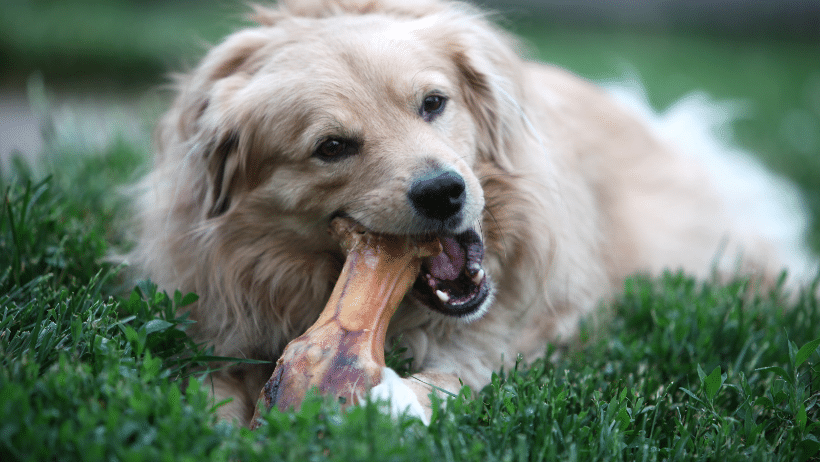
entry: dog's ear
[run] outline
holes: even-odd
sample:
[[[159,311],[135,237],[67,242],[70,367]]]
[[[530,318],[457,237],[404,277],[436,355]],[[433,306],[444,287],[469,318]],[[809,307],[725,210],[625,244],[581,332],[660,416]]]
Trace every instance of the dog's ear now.
[[[205,202],[206,218],[212,218],[224,214],[231,205],[231,200],[241,182],[241,175],[239,175],[239,134],[235,131],[230,131],[223,135],[210,141],[205,151],[205,159],[208,175],[208,195]]]
[[[505,129],[500,99],[499,88],[493,88],[492,76],[479,70],[464,52],[456,52],[452,58],[458,69],[461,79],[461,88],[465,103],[477,125],[479,141],[479,157],[489,159],[508,171],[509,163],[505,155]]]
[[[521,86],[519,82],[521,62],[516,52],[516,43],[512,37],[489,23],[480,13],[456,11],[450,17],[445,16],[432,35],[438,35],[437,44],[455,65],[464,102],[476,122],[479,132],[479,158],[493,162],[502,169],[509,171],[512,167],[509,157],[515,137],[511,134],[520,128],[520,116],[517,101]]]
[[[222,43],[211,49],[194,71],[187,74],[176,75],[175,78],[178,95],[168,115],[169,121],[163,126],[176,130],[183,139],[189,139],[200,135],[206,113],[214,99],[243,85],[261,66],[263,62],[261,50],[267,46],[271,46],[275,39],[269,31],[260,28],[244,30],[231,35]]]
[[[238,128],[242,121],[231,101],[234,93],[244,87],[261,65],[260,50],[273,42],[271,35],[260,28],[242,31],[231,36],[221,44],[213,48],[194,71],[187,75],[178,78],[179,94],[171,109],[160,123],[156,137],[158,144],[156,152],[159,157],[175,155],[185,159],[181,164],[181,168],[190,169],[194,177],[190,179],[196,186],[197,207],[203,211],[203,218],[211,218],[223,214],[230,207],[232,195],[244,185],[242,168],[247,162],[242,159],[248,149],[240,143],[246,137]]]

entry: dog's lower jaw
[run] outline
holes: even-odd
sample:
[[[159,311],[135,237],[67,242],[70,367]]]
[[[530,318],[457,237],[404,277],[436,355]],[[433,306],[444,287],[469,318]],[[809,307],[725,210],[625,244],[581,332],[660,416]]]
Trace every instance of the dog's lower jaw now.
[[[482,265],[485,251],[483,239],[472,227],[466,231],[456,235],[444,234],[437,236],[444,247],[441,253],[424,261],[419,275],[413,286],[412,295],[425,306],[444,315],[455,317],[467,322],[473,321],[481,317],[487,310],[493,300],[493,283]]]

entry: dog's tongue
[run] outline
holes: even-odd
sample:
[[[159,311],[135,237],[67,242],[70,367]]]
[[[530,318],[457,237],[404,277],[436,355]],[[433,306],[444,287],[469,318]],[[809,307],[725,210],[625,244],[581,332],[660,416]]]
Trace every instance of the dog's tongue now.
[[[453,280],[457,279],[464,269],[466,264],[466,255],[460,244],[452,237],[441,237],[440,240],[443,251],[437,255],[428,259],[427,262],[430,274],[437,279],[442,280]]]

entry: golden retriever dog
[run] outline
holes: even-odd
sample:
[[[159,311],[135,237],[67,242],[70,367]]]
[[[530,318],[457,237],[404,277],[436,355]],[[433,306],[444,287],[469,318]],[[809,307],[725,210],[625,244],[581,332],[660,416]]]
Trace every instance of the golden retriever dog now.
[[[685,154],[645,117],[606,91],[563,70],[520,58],[516,41],[495,26],[481,12],[465,4],[435,1],[371,0],[313,0],[255,8],[256,26],[235,32],[211,50],[191,72],[179,78],[177,98],[159,123],[154,168],[143,182],[138,203],[139,239],[131,258],[137,268],[165,289],[196,292],[200,299],[190,310],[194,337],[213,346],[217,355],[275,361],[285,346],[315,321],[338,277],[345,256],[327,232],[331,219],[344,215],[375,232],[397,235],[436,235],[445,251],[423,263],[421,273],[390,323],[388,337],[404,345],[417,373],[400,381],[398,401],[424,419],[429,418],[431,386],[457,392],[461,382],[477,390],[489,381],[492,372],[522,356],[529,361],[544,355],[548,344],[572,344],[582,318],[589,317],[635,272],[656,274],[670,267],[706,277],[714,270],[772,276],[801,253],[794,245],[770,239],[758,225],[741,219],[722,191],[726,189],[701,156]],[[219,409],[221,417],[248,424],[262,388],[273,370],[271,366],[237,365],[210,375],[215,400],[233,399]],[[683,143],[694,142],[695,133],[683,134]]]

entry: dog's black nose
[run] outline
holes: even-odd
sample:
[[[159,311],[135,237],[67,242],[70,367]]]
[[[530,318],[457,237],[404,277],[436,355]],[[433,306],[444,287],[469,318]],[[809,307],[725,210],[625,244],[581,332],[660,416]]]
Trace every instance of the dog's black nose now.
[[[415,181],[408,193],[409,199],[418,213],[430,219],[445,220],[452,217],[460,212],[466,200],[466,185],[463,178],[457,173],[450,171],[439,171]]]

